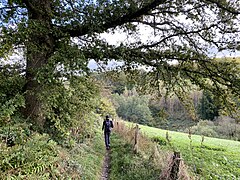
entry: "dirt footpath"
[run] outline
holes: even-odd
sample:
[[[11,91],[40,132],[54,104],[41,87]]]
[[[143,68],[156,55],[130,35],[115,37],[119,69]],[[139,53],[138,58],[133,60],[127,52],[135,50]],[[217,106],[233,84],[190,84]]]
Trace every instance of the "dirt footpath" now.
[[[110,165],[110,150],[106,150],[105,158],[104,161],[103,165],[102,172],[101,180],[108,180],[109,179]]]

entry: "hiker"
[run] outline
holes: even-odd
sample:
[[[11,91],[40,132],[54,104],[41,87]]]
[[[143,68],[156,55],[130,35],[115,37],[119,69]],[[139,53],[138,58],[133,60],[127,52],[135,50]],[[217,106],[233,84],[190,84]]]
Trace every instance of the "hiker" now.
[[[113,122],[111,121],[109,116],[107,114],[106,118],[103,123],[102,130],[104,130],[104,136],[106,148],[107,150],[110,149],[110,138],[111,128],[113,128]]]

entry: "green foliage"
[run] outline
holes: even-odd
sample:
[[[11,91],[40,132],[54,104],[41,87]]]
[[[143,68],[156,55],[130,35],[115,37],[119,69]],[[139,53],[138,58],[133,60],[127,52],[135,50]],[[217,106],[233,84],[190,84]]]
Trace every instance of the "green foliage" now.
[[[159,168],[154,166],[153,162],[152,162],[148,159],[143,157],[139,154],[134,154],[132,145],[119,138],[115,133],[112,137],[113,145],[111,148],[112,149],[111,158],[111,164],[110,179],[113,180],[126,180],[124,179],[133,180],[137,179],[142,180],[147,180],[145,179],[153,180],[158,179],[160,175],[161,171]]]
[[[240,126],[235,120],[228,117],[223,116],[216,118],[215,122],[205,120],[203,121],[199,121],[197,124],[197,125],[190,127],[190,129],[191,133],[201,135],[212,137],[229,139],[238,140],[240,139],[240,129],[239,131]],[[187,132],[190,130],[188,129],[184,131]]]
[[[97,111],[104,119],[106,115],[110,115],[112,118],[115,117],[116,117],[116,112],[115,108],[112,103],[111,101],[106,98],[102,97],[100,100],[100,103],[97,109]]]
[[[113,97],[115,103],[117,114],[124,119],[128,120],[132,122],[135,122],[143,124],[147,124],[151,125],[153,120],[150,110],[148,106],[148,97],[146,96],[137,96],[139,95],[131,96],[127,96],[115,94]]]
[[[150,101],[149,106],[150,112],[151,110],[152,115],[155,120],[155,121],[160,122],[158,121],[162,122],[166,122],[169,116],[168,112],[165,110],[164,109],[164,108],[160,106],[160,103],[154,103],[154,105],[152,101]]]
[[[144,1],[144,3],[132,1],[91,1],[71,0],[66,2],[62,0],[54,2],[47,0],[43,2],[39,0],[31,2],[15,0],[17,1],[2,1],[0,12],[0,27],[1,31],[0,50],[0,57],[8,57],[18,47],[26,58],[22,60],[25,64],[26,80],[24,91],[26,99],[26,108],[23,114],[39,129],[44,129],[43,124],[49,114],[43,111],[52,105],[41,106],[42,102],[37,98],[39,91],[46,90],[44,86],[48,83],[57,82],[60,78],[69,80],[74,76],[84,76],[89,73],[88,62],[93,59],[101,66],[105,67],[109,61],[121,62],[123,71],[136,71],[139,67],[150,68],[144,73],[139,73],[144,85],[142,89],[148,89],[160,90],[162,86],[169,92],[174,91],[189,110],[193,105],[183,98],[188,94],[186,90],[194,84],[201,88],[217,93],[221,102],[225,103],[228,95],[239,95],[239,67],[235,61],[216,61],[209,57],[208,50],[214,48],[219,50],[236,49],[235,43],[239,34],[237,23],[238,6],[237,2],[207,2],[198,0],[182,1],[169,1],[162,3],[162,1]],[[131,37],[131,41],[111,44],[103,39],[99,34],[104,33],[114,33],[116,29],[124,32]],[[142,41],[141,25],[146,25],[150,30],[145,32],[150,41]],[[114,91],[119,92],[123,90],[121,82]],[[64,118],[66,122],[64,126],[69,122],[69,111]],[[61,132],[64,127],[57,125]],[[124,77],[119,77],[120,81],[125,81]],[[56,117],[53,123],[58,121]],[[185,17],[187,21],[179,16]],[[159,38],[155,38],[156,33]],[[135,115],[131,118],[136,119]]]
[[[0,125],[2,126],[8,122],[14,114],[18,113],[20,109],[20,108],[24,107],[25,103],[24,97],[22,91],[24,84],[24,80],[22,76],[23,75],[20,75],[22,67],[17,64],[12,64],[14,65],[1,65],[0,68]]]
[[[0,125],[4,125],[9,122],[11,118],[10,117],[18,112],[21,107],[24,107],[25,103],[24,98],[22,95],[18,94],[16,94],[13,98],[6,101],[2,104],[0,106]]]
[[[36,177],[45,179],[54,176],[54,170],[56,167],[56,163],[58,159],[58,151],[57,144],[53,141],[45,133],[44,135],[34,134],[26,141],[20,143],[10,148],[5,145],[1,143],[1,147],[0,164],[1,168],[0,169],[1,173],[0,174],[1,179],[7,178],[25,178],[30,179]]]
[[[44,103],[44,114],[46,117],[45,127],[45,131],[56,137],[56,138],[67,137],[71,128],[73,127],[77,128],[81,127],[81,131],[87,132],[87,129],[93,125],[94,121],[88,121],[89,114],[96,109],[97,105],[96,99],[98,95],[98,89],[90,78],[84,77],[75,77],[69,82],[54,84],[48,84],[42,94],[42,100]]]
[[[193,120],[188,118],[184,118],[185,116],[177,118],[168,118],[167,121],[162,121],[164,122],[160,121],[162,122],[157,121],[157,124],[153,127],[157,127],[163,129],[175,131],[182,132],[186,131],[184,130],[186,129],[196,125],[197,123],[197,121],[193,121]]]
[[[18,64],[14,64],[10,65],[9,64],[3,65],[1,63],[0,68],[0,89],[1,97],[0,102],[2,103],[8,99],[12,98],[16,94],[21,92],[23,88],[25,82],[23,76],[21,75],[22,71],[22,67]]]
[[[155,136],[157,137],[153,137],[150,139],[154,142],[158,143],[158,144],[163,146],[167,145],[168,142],[167,142],[166,138],[164,138],[159,136]]]
[[[192,133],[195,134],[206,136],[211,137],[218,137],[218,135],[216,131],[210,126],[195,126],[191,128]]]
[[[19,122],[23,119],[19,120],[17,117],[13,117],[15,118],[13,119],[9,122],[0,128],[0,137],[6,145],[10,145],[11,146],[16,144],[21,145],[23,145],[28,141],[31,134],[31,132],[27,123],[23,123]],[[11,140],[10,141],[10,142],[7,141]]]
[[[1,96],[0,105],[5,111],[1,116],[1,125],[6,126],[25,104],[26,108],[24,112],[32,126],[36,126],[59,138],[68,136],[70,128],[79,126],[81,133],[93,123],[93,119],[87,119],[87,115],[96,107],[94,101],[95,91],[92,84],[88,85],[89,81],[84,80],[80,83],[70,78],[77,76],[84,79],[88,72],[87,63],[91,60],[95,60],[100,64],[107,64],[109,60],[123,61],[126,69],[136,69],[136,67],[150,67],[145,87],[158,89],[162,85],[173,91],[179,92],[181,98],[186,95],[185,88],[195,84],[201,88],[205,88],[217,94],[220,98],[221,103],[225,103],[228,95],[239,96],[239,66],[234,62],[218,62],[208,58],[207,49],[217,48],[219,51],[223,49],[234,49],[239,36],[238,25],[238,1],[232,2],[207,2],[198,0],[182,1],[147,1],[143,3],[130,0],[110,1],[87,1],[83,0],[71,1],[62,1],[40,0],[30,1],[13,0],[1,2],[0,15],[0,57],[8,58],[14,52],[15,48],[22,48],[24,57],[23,61],[26,65],[24,70],[26,79],[22,78],[19,72],[16,82],[14,77],[8,81],[3,80],[3,85],[7,89],[1,88]],[[132,98],[128,111],[128,118],[143,123],[151,123],[151,113],[146,107],[146,103]],[[125,42],[120,44],[111,45],[102,39],[101,33],[105,32],[114,31],[117,27],[133,37],[131,43]],[[141,42],[141,29],[136,26],[145,24],[154,30],[145,32],[153,32],[158,38],[151,36],[148,42]],[[70,82],[68,90],[61,81],[66,79]],[[179,62],[176,64],[170,64],[174,60]],[[1,81],[6,77],[1,75]],[[23,99],[23,93],[25,96],[25,103]],[[143,117],[138,117],[139,113]],[[23,86],[25,81],[24,93]],[[191,106],[188,102],[186,105]]]
[[[103,155],[103,142],[99,134],[97,139],[94,143],[94,147],[90,146],[92,142],[86,143],[86,139],[93,138],[96,133],[95,127],[100,125],[99,116],[93,113],[99,105],[98,98],[99,92],[94,80],[87,75],[88,69],[86,60],[79,50],[77,46],[61,46],[67,42],[63,39],[57,46],[58,51],[48,59],[48,63],[41,67],[36,71],[32,69],[29,71],[16,64],[12,65],[1,65],[0,70],[0,152],[0,179],[66,179],[70,177],[85,177],[88,179],[98,179]],[[30,116],[23,120],[20,115],[25,106],[26,94],[34,94],[30,90],[26,91],[26,85],[33,83],[41,86],[36,88],[38,92],[33,95],[39,100],[32,108],[41,103],[41,110],[39,115],[43,118],[44,127],[40,134],[32,131],[34,126],[38,126]],[[28,51],[35,51],[39,53],[42,49],[47,50],[44,46],[37,50],[41,45],[36,42],[34,47],[29,48]],[[0,57],[4,56],[6,52],[10,50],[10,44],[6,44],[9,48],[0,46]],[[30,80],[26,81],[26,74],[35,74],[34,82]],[[39,24],[28,24],[37,28],[34,30],[44,30],[46,33],[46,28],[39,27]],[[10,36],[5,34],[10,33],[5,28],[4,35],[9,40]],[[69,159],[65,159],[62,156],[65,152]],[[85,146],[85,148],[80,147],[79,142],[82,142],[81,146]],[[1,38],[3,38],[2,29],[1,30]],[[4,43],[1,39],[0,44]],[[29,55],[26,59],[30,60]],[[70,65],[67,61],[71,61]],[[26,33],[26,30],[21,33]],[[28,33],[34,33],[29,31]]]
[[[192,85],[192,90],[187,93],[189,94],[186,94],[187,101],[178,97],[176,94],[172,93],[169,95],[165,94],[161,97],[156,96],[158,95],[153,95],[150,100],[149,105],[149,107],[153,115],[153,116],[155,123],[155,127],[160,127],[166,129],[179,131],[183,131],[185,128],[193,125],[196,124],[195,113],[195,106],[199,103],[199,99],[201,95],[201,93],[194,88],[194,85]],[[164,87],[161,91],[165,91]],[[185,104],[187,103],[188,105]]]
[[[30,129],[36,124],[32,124],[31,119],[21,119],[19,115],[22,109],[25,105],[25,100],[22,92],[24,84],[24,80],[21,74],[21,67],[14,65],[6,65],[1,68],[0,77],[1,75],[0,91],[1,95],[0,104],[0,123],[1,127],[0,129],[1,147],[4,146],[4,153],[2,157],[3,162],[5,157],[9,159],[12,155],[15,159],[14,153],[21,157],[28,156],[22,150],[34,155],[29,159],[21,160],[22,162],[13,162],[13,164],[3,164],[4,168],[2,171],[3,177],[9,172],[9,177],[28,177],[31,179],[43,178],[48,179],[54,176],[58,176],[59,172],[55,172],[56,168],[50,169],[49,164],[54,165],[54,162],[50,159],[58,156],[49,153],[45,155],[43,161],[30,159],[35,156],[40,159],[40,154],[44,152],[48,148],[48,141],[52,142],[55,139],[54,146],[58,143],[65,147],[73,147],[76,143],[83,142],[86,138],[95,136],[95,126],[99,126],[99,117],[93,113],[99,103],[96,100],[99,91],[95,83],[90,77],[82,76],[73,77],[68,81],[63,82],[62,80],[52,76],[47,79],[41,79],[42,75],[39,73],[38,81],[44,81],[42,88],[38,98],[42,100],[43,107],[44,107],[42,112],[45,117],[44,132],[49,134],[51,136],[45,135],[42,140],[40,136],[39,142],[44,144],[36,144],[37,140]],[[16,171],[11,176],[11,170],[8,168],[16,166]],[[33,163],[30,168],[25,161],[29,161],[29,163]],[[39,150],[39,155],[34,152]],[[33,148],[40,148],[43,150],[35,149]],[[29,142],[36,143],[33,145]],[[69,175],[65,174],[66,178]],[[38,162],[40,167],[37,166]],[[48,162],[47,158],[50,158]]]
[[[14,118],[9,126],[4,127],[0,127],[0,139],[1,137],[0,146],[0,179],[43,179],[66,179],[70,177],[77,179],[83,178],[86,179],[99,179],[101,171],[101,167],[105,151],[103,138],[102,137],[102,133],[99,128],[100,126],[100,121],[95,119],[95,126],[91,127],[94,132],[93,137],[81,139],[82,132],[75,132],[74,139],[69,137],[69,142],[65,141],[64,146],[60,146],[47,134],[40,134],[30,131],[28,123],[16,123],[21,120]],[[7,140],[11,137],[14,143],[10,147]],[[80,138],[81,143],[78,142]]]
[[[200,135],[211,137],[218,137],[218,135],[216,131],[215,130],[215,126],[213,122],[211,121],[199,121],[197,125],[196,126],[190,127],[190,129],[191,133],[195,134]]]
[[[130,90],[134,88],[135,83],[134,80],[136,79],[131,79],[132,75],[131,77],[132,74],[123,70],[119,71],[112,71],[110,70],[108,71],[96,74],[94,74],[94,76],[98,81],[103,83],[110,88],[111,93],[115,94],[123,94],[123,93],[126,88]]]

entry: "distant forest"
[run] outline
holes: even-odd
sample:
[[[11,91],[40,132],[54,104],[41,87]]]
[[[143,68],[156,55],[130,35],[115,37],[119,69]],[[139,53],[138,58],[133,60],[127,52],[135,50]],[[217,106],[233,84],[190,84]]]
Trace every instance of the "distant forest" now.
[[[173,92],[166,94],[166,89],[163,88],[159,90],[160,92],[155,91],[155,92],[144,91],[139,76],[140,73],[146,74],[142,69],[138,73],[134,72],[133,74],[126,74],[123,72],[119,73],[118,76],[111,72],[104,73],[95,77],[104,86],[105,96],[110,98],[116,110],[117,115],[125,120],[133,122],[161,128],[171,130],[186,132],[191,131],[196,134],[217,137],[240,140],[240,128],[238,116],[240,111],[228,110],[225,105],[220,102],[217,96],[210,91],[206,90],[199,90],[193,84],[188,96],[183,98],[182,96]],[[232,97],[232,100],[237,110],[240,110],[240,101],[236,97]],[[235,59],[239,61],[239,58]]]

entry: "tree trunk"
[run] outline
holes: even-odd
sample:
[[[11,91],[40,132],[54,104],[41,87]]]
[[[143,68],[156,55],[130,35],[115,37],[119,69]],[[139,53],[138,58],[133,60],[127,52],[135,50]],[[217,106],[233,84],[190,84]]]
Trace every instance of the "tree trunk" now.
[[[54,46],[54,39],[51,33],[51,0],[34,0],[30,3],[26,2],[26,4],[28,11],[28,37],[26,43],[27,52],[26,57],[27,58],[26,65],[26,83],[25,88],[26,92],[25,96],[26,106],[24,111],[24,115],[32,124],[35,129],[39,130],[43,130],[44,122],[45,124],[45,119],[42,110],[42,103],[39,97],[41,91],[44,84],[41,81],[40,84],[37,80],[37,75],[41,68],[47,65],[49,58],[53,52]]]

